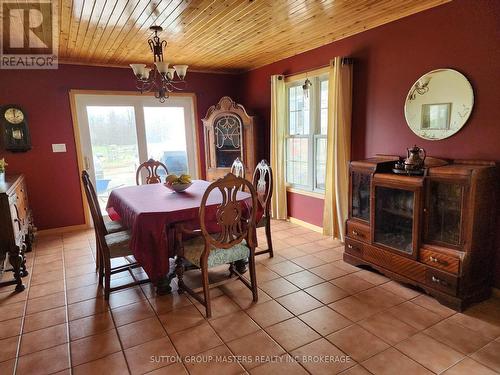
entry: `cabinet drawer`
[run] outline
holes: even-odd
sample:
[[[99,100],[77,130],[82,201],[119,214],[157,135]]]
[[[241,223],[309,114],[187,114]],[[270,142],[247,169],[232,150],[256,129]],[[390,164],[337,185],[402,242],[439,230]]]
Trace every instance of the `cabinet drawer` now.
[[[454,274],[458,274],[460,267],[460,260],[457,258],[450,255],[423,248],[420,249],[419,258],[420,261],[430,266],[441,269]]]
[[[417,261],[410,259],[406,257],[393,254],[391,262],[392,262],[393,269],[395,272],[408,278],[419,282],[424,283],[426,279],[426,271],[427,267]]]
[[[348,221],[347,224],[347,236],[353,239],[365,242],[365,243],[369,243],[370,241],[370,228],[369,226],[358,223],[352,221]]]
[[[389,269],[392,267],[392,254],[389,252],[373,246],[367,245],[363,245],[363,258],[368,261]]]
[[[453,275],[437,270],[432,269],[427,267],[426,276],[426,284],[431,287],[438,290],[454,295],[456,295],[457,287],[457,278]]]
[[[345,251],[348,253],[358,257],[361,258],[363,257],[363,244],[349,238],[346,238],[345,243],[346,243],[345,247]]]

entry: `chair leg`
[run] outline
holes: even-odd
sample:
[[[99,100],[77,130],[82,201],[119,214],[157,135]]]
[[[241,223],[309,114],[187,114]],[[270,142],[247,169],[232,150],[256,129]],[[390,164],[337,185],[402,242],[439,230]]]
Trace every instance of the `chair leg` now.
[[[96,235],[96,270],[97,272],[100,268],[100,255],[99,246],[99,242]]]
[[[103,260],[105,259],[101,258],[102,263],[104,263],[103,267],[104,269],[104,284],[105,300],[109,300],[110,295],[111,283],[111,266],[110,261],[109,259]]]
[[[183,287],[183,280],[184,266],[183,257],[182,257],[178,255],[176,258],[175,263],[176,265],[175,272],[178,279],[178,293],[180,294],[184,292]]]
[[[251,282],[253,298],[253,301],[256,302],[258,301],[258,290],[256,276],[255,257],[250,255],[249,260],[250,281]]]
[[[102,254],[100,256],[99,275],[98,273],[99,279],[99,285],[103,286],[104,275],[105,277],[104,267],[103,263]]]
[[[98,271],[99,285],[103,286],[104,273],[105,275],[104,268],[104,263],[102,251],[100,249],[99,244],[97,244],[96,253],[96,261],[98,264]]]
[[[266,223],[265,228],[266,237],[268,248],[270,254],[270,258],[274,256],[273,251],[272,241],[271,234],[271,222],[269,218]]]
[[[208,271],[208,267],[206,266],[202,266],[201,268],[204,296],[206,311],[206,317],[209,318],[211,317],[211,311],[210,292],[209,288]]]

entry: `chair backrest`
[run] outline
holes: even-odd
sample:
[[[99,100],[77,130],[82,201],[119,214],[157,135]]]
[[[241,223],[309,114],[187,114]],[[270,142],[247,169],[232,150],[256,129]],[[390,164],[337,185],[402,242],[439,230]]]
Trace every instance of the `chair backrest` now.
[[[248,246],[253,247],[253,232],[255,228],[257,201],[256,193],[251,183],[243,178],[230,173],[210,184],[203,195],[200,207],[200,227],[206,241],[213,246],[217,248],[230,248],[245,239],[249,241]],[[221,203],[216,207],[215,218],[219,231],[214,233],[209,231],[205,220],[207,213],[207,201],[211,194],[215,195],[220,193]],[[240,194],[249,194],[252,202],[250,208]],[[241,190],[245,185],[248,189],[248,192],[242,192]]]
[[[90,209],[91,214],[96,232],[97,237],[104,237],[106,230],[103,217],[101,213],[97,195],[94,187],[92,183],[89,175],[87,171],[83,169],[81,176],[84,188],[85,193]]]
[[[158,173],[158,168],[163,168],[168,176],[168,170],[165,164],[159,161],[153,159],[149,159],[149,160],[141,164],[138,168],[136,172],[136,184],[139,185],[141,184],[141,175],[142,169],[146,169],[148,174],[145,181],[147,185],[148,184],[161,183],[161,177]]]
[[[244,165],[241,160],[237,157],[232,164],[230,172],[234,175],[238,177],[245,178],[245,169]]]
[[[260,204],[264,211],[264,216],[270,216],[270,209],[271,199],[273,188],[273,179],[272,170],[267,161],[264,159],[257,164],[253,176],[253,185],[257,195],[257,198]]]

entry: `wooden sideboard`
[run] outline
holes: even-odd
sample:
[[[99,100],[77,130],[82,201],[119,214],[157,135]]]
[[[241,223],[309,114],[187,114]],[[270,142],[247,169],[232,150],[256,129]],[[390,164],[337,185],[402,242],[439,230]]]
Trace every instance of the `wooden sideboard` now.
[[[470,304],[489,298],[493,274],[496,203],[496,194],[498,179],[496,163],[486,161],[448,161],[431,158],[423,176],[399,175],[391,172],[397,157],[381,156],[370,159],[350,162],[349,217],[347,221],[344,260],[356,266],[367,265],[396,280],[419,287],[436,298],[443,304],[460,311]]]
[[[34,229],[31,212],[29,206],[25,179],[23,175],[7,176],[5,184],[0,182],[0,269],[3,277],[0,286],[16,284],[16,291],[21,291],[25,289],[21,278],[28,274],[26,269],[24,252],[31,251],[34,238]],[[5,280],[8,270],[13,272],[13,279]],[[12,269],[3,269],[7,259]]]

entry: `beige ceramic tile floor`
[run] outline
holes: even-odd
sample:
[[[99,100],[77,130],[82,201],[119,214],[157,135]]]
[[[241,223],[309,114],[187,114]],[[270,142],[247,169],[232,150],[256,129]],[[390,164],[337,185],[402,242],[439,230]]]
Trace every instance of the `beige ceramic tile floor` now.
[[[500,300],[492,299],[470,308],[464,314],[456,313],[417,291],[407,288],[380,275],[353,267],[343,262],[341,243],[290,223],[273,222],[274,258],[258,256],[259,303],[253,305],[250,292],[238,281],[212,291],[213,318],[205,320],[203,307],[185,295],[174,294],[157,297],[149,284],[113,293],[108,304],[103,298],[95,273],[93,232],[89,231],[39,238],[35,250],[28,255],[29,276],[24,279],[28,287],[24,293],[12,294],[13,287],[0,287],[0,374],[128,374],[242,374],[406,374],[500,374]],[[129,279],[128,275],[112,280],[116,285]],[[263,233],[259,231],[259,241],[265,244]]]

